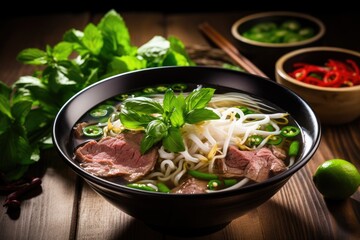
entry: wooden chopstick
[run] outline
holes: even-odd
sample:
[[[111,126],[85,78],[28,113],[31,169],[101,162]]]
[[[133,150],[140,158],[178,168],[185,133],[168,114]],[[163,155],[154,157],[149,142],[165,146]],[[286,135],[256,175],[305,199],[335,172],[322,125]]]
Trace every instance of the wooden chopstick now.
[[[234,62],[240,66],[246,71],[249,73],[263,77],[268,78],[264,73],[249,60],[240,53],[236,47],[232,44],[212,27],[209,23],[205,22],[199,25],[199,29],[211,40],[234,60]]]

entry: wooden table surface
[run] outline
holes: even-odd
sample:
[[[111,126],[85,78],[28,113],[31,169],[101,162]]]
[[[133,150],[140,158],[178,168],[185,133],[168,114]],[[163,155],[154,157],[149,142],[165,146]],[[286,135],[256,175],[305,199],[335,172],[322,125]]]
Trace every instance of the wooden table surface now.
[[[338,126],[322,126],[322,139],[318,150],[306,166],[294,175],[284,187],[266,203],[235,220],[225,228],[208,236],[199,237],[195,239],[360,239],[360,194],[359,190],[350,198],[342,202],[326,202],[317,191],[311,179],[316,167],[327,159],[334,158],[344,158],[352,162],[360,169],[360,118],[351,123]],[[52,240],[61,239],[181,239],[177,237],[164,235],[151,229],[141,222],[124,213],[110,204],[92,190],[68,168],[56,152],[50,150],[43,155],[44,175],[42,179],[42,192],[35,197],[22,202],[20,215],[16,220],[9,217],[4,206],[0,215],[0,239],[8,240],[17,239]],[[44,49],[47,43],[52,45],[60,41],[66,30],[73,28],[82,30],[90,22],[97,23],[103,15],[102,13],[77,12],[46,15],[9,17],[0,22],[0,80],[10,85],[21,76],[32,73],[33,68],[17,62],[16,55],[23,49],[31,47]],[[230,26],[238,17],[243,16],[245,12],[172,13],[156,12],[119,12],[129,28],[133,44],[139,46],[156,35],[168,36],[173,35],[182,40],[186,46],[200,45],[209,46],[210,44],[198,30],[198,24],[207,21],[233,42],[230,32]],[[330,15],[319,16],[327,26],[324,45],[344,47],[360,51],[360,33],[353,34],[360,24],[360,16],[343,13],[336,16]],[[4,203],[6,195],[0,195],[0,202]],[[347,23],[347,28],[339,27]]]

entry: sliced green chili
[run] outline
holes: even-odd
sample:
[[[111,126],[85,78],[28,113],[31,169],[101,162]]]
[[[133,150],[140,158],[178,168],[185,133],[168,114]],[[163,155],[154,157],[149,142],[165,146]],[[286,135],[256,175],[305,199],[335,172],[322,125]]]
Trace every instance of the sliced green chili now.
[[[95,118],[98,118],[103,117],[107,115],[112,112],[113,112],[114,108],[113,106],[108,104],[103,104],[105,105],[101,105],[97,107],[90,111],[90,115]]]
[[[267,143],[271,145],[278,145],[282,142],[283,138],[281,136],[275,135],[273,136],[272,136],[268,139]]]
[[[281,135],[285,137],[293,137],[297,136],[300,132],[300,129],[298,127],[289,125],[284,127],[281,130]]]
[[[252,110],[244,106],[239,106],[241,107],[238,107],[245,115],[254,113]]]
[[[275,130],[276,129],[272,126],[274,125],[269,124],[265,126],[265,130],[271,132]]]
[[[153,192],[157,190],[145,184],[135,183],[129,183],[131,184],[127,184],[127,186],[132,188],[137,189],[148,191],[153,191]]]
[[[90,115],[95,118],[102,117],[106,116],[108,112],[107,109],[97,108],[94,109],[90,111]]]
[[[222,181],[218,179],[213,179],[208,182],[207,186],[209,190],[218,190],[226,188],[231,186],[237,183],[237,180],[235,179],[223,179]]]
[[[247,140],[247,146],[251,147],[256,146],[257,146],[262,142],[264,138],[262,136],[256,135],[251,135],[253,136],[249,136]]]
[[[159,182],[155,185],[158,187],[158,191],[160,192],[169,193],[170,191],[170,189],[166,186],[167,185],[161,182]]]
[[[188,170],[188,174],[189,174],[195,178],[203,180],[213,180],[218,179],[218,176],[215,174],[210,173],[206,173],[194,170]]]
[[[169,88],[165,86],[159,86],[157,87],[156,88],[157,92],[163,93],[167,91],[166,90]]]
[[[223,188],[224,183],[221,181],[217,179],[213,179],[215,180],[210,180],[207,185],[208,189],[211,190],[218,190]]]
[[[96,125],[90,125],[83,128],[83,133],[85,136],[92,137],[97,137],[102,135],[103,133],[103,132],[102,128]]]
[[[182,91],[186,89],[187,87],[187,85],[186,84],[176,83],[178,84],[174,84],[170,87],[175,91]]]
[[[298,154],[300,145],[299,141],[294,141],[290,144],[289,148],[288,153],[289,156],[296,156]]]
[[[150,94],[158,92],[153,88],[149,87],[144,89],[143,88],[143,92],[147,94]]]
[[[229,187],[235,185],[238,181],[235,179],[225,179],[223,180],[224,184],[225,187]]]

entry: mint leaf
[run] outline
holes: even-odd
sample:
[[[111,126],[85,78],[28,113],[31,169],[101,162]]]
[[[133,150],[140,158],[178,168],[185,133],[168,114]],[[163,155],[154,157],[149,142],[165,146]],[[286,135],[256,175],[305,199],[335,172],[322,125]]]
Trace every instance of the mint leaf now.
[[[0,113],[4,114],[6,116],[11,119],[13,118],[11,113],[10,106],[10,102],[8,97],[3,95],[0,95]]]
[[[70,55],[73,51],[73,44],[72,44],[68,42],[59,42],[59,43],[55,45],[52,51],[52,55],[56,61],[65,60],[67,60]]]
[[[12,108],[11,109],[11,113],[14,119],[20,123],[21,125],[24,124],[28,113],[30,112],[32,104],[32,102],[27,100],[23,100],[25,101],[19,101],[13,104]]]
[[[47,53],[39,49],[35,48],[29,48],[21,51],[17,56],[17,60],[25,64],[39,65],[43,65],[47,64]]]
[[[117,74],[135,70],[146,68],[146,61],[138,58],[134,56],[122,56],[118,57],[114,57],[108,66],[107,72],[106,76],[109,76]]]
[[[93,24],[91,23],[87,25],[84,31],[84,35],[82,39],[81,40],[85,47],[86,46],[92,54],[97,55],[99,54],[102,48],[104,43],[101,31]]]
[[[162,62],[168,52],[170,48],[170,42],[163,37],[161,36],[154,36],[153,38],[146,43],[140,47],[138,49],[137,54],[144,58],[147,62],[147,67],[153,67],[162,65]]]
[[[136,51],[136,47],[133,47],[130,43],[130,35],[125,23],[122,17],[114,10],[110,10],[101,20],[97,27],[102,33],[104,37],[104,45],[102,55],[107,56],[115,55],[119,56],[124,55],[134,55]]]
[[[172,51],[178,53],[175,55],[181,55],[186,59],[187,63],[187,65],[193,66],[196,65],[191,59],[186,51],[186,50],[185,46],[181,40],[174,36],[171,36],[167,38],[170,43],[170,47]]]

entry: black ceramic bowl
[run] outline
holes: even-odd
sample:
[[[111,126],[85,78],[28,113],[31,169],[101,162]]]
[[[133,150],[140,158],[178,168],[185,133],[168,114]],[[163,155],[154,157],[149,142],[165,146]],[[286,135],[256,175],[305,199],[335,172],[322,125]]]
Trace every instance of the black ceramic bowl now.
[[[246,56],[268,75],[272,79],[274,76],[275,61],[284,54],[290,51],[305,47],[314,46],[320,44],[322,40],[326,30],[325,26],[321,20],[311,15],[299,12],[281,11],[271,11],[267,12],[263,12],[251,14],[243,17],[234,22],[231,28],[231,32],[233,36],[237,41],[237,46],[242,53]],[[282,42],[284,41],[276,42],[263,42],[250,39],[244,36],[247,31],[256,25],[261,23],[262,24],[270,22],[280,26],[287,21],[296,21],[303,28],[309,28],[313,30],[313,36],[298,41]],[[279,31],[272,31],[271,36],[275,35]]]
[[[303,167],[308,162],[315,152],[320,142],[321,130],[319,123],[311,108],[302,99],[292,92],[273,81],[253,75],[233,70],[213,67],[164,67],[135,71],[111,77],[95,84],[83,90],[70,99],[60,110],[55,120],[53,130],[53,141],[58,151],[66,163],[98,193],[111,203],[129,215],[144,222],[151,227],[162,232],[175,235],[194,235],[207,234],[219,230],[238,217],[259,206],[273,196],[288,181],[290,177]],[[170,84],[172,83],[196,84],[218,88],[229,88],[234,91],[243,91],[249,94],[268,100],[291,114],[301,127],[304,140],[299,156],[294,165],[284,172],[266,181],[238,189],[214,193],[198,194],[170,194],[154,192],[147,192],[128,188],[90,174],[82,169],[77,162],[73,160],[73,150],[69,143],[71,131],[75,123],[91,108],[103,101],[123,93],[142,88],[159,84]]]

